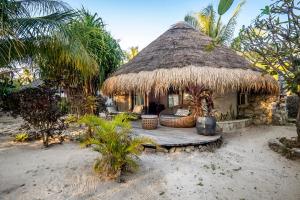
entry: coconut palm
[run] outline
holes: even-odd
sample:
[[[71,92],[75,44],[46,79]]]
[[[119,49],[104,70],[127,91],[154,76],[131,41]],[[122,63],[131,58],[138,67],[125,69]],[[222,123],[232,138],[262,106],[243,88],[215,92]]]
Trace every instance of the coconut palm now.
[[[184,20],[195,28],[214,39],[214,44],[229,44],[231,41],[235,27],[237,18],[242,6],[245,4],[245,0],[242,0],[237,6],[232,14],[232,15],[226,24],[222,24],[221,20],[223,15],[227,12],[230,7],[232,6],[233,0],[220,0],[217,14],[213,6],[214,5],[209,5],[201,11],[191,14],[185,16]],[[218,12],[218,17],[217,15]]]
[[[128,61],[134,58],[139,52],[138,46],[134,47],[130,47],[128,52],[126,52],[126,57]]]
[[[82,78],[87,79],[97,75],[100,83],[105,79],[107,75],[113,72],[115,68],[119,66],[120,62],[123,57],[123,53],[117,41],[113,39],[110,33],[106,31],[102,19],[95,14],[91,14],[86,9],[82,9],[78,12],[78,16],[69,23],[62,32],[57,32],[55,36],[56,40],[45,40],[40,46],[42,54],[41,60],[39,60],[42,66],[48,69],[53,67],[60,71],[54,75],[63,75],[66,70],[70,73],[74,73],[76,74],[80,73]],[[48,49],[44,48],[48,46]]]
[[[92,14],[83,8],[78,12],[78,16],[73,19],[70,23],[66,25],[63,31],[58,31],[54,36],[54,38],[45,39],[39,44],[40,52],[39,56],[35,57],[41,68],[42,76],[44,78],[54,79],[63,86],[72,104],[80,106],[87,103],[88,99],[92,99],[88,96],[95,96],[101,84],[109,74],[113,72],[119,65],[123,57],[123,53],[118,43],[105,28],[101,18],[96,15],[98,14]],[[83,109],[76,106],[74,108],[76,113],[83,114],[76,112]],[[86,99],[86,102],[77,102],[84,99]],[[80,98],[76,96],[80,94]]]
[[[1,0],[0,5],[0,62],[1,66],[9,64],[13,59],[21,59],[26,54],[31,54],[35,48],[30,49],[32,43],[37,42],[39,38],[46,36],[48,37],[53,34],[56,30],[61,28],[64,23],[74,16],[74,13],[66,3],[58,0]]]

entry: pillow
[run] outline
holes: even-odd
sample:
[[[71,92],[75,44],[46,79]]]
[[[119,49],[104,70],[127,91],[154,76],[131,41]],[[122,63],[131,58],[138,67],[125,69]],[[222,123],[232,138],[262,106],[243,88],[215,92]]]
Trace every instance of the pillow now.
[[[108,113],[111,113],[109,114],[114,113],[118,113],[118,112],[115,107],[111,106],[110,106],[106,108]]]
[[[133,109],[132,113],[139,114],[141,114],[143,110],[143,105],[135,105]]]
[[[191,112],[187,109],[177,109],[176,113],[173,115],[178,116],[184,117],[189,115],[190,113]]]

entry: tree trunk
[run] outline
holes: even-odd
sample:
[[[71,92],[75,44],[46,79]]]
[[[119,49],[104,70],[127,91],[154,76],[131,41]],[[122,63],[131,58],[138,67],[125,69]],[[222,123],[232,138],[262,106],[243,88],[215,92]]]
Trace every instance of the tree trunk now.
[[[48,147],[49,143],[49,140],[48,135],[49,137],[48,131],[45,131],[45,133],[44,131],[42,135],[43,139],[43,143],[45,147]]]
[[[296,122],[296,126],[298,138],[297,139],[299,143],[300,141],[300,93],[298,93],[298,110]]]

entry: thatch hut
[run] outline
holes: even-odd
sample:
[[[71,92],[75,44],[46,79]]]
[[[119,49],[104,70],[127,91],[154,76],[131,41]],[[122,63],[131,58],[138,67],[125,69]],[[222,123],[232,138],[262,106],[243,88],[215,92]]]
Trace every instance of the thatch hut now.
[[[232,50],[224,46],[212,47],[212,39],[192,27],[183,21],[174,25],[140,52],[137,56],[127,63],[122,66],[104,82],[102,90],[104,94],[114,96],[117,104],[120,111],[131,110],[135,104],[143,104],[148,112],[153,112],[152,105],[159,104],[169,107],[183,103],[186,95],[185,90],[186,86],[193,84],[196,85],[204,85],[214,92],[215,106],[221,116],[236,115],[240,115],[248,109],[250,101],[258,96],[257,94],[262,94],[269,95],[278,93],[278,83],[272,76],[263,74],[260,70],[254,67],[246,60],[237,54]],[[257,96],[252,99],[251,96]]]

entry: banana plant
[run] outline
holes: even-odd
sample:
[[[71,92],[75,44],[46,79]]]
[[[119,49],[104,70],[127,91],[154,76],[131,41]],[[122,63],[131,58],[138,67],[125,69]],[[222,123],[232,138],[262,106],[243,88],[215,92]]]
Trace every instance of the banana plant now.
[[[242,7],[245,3],[245,0],[243,0],[238,4],[227,23],[223,25],[222,21],[222,17],[232,6],[234,0],[220,0],[219,3],[217,13],[214,8],[211,4],[209,5],[199,12],[194,13],[186,15],[184,19],[185,21],[195,28],[199,30],[205,34],[213,39],[214,45],[221,44],[229,44],[231,40],[234,30],[236,23],[237,17]]]

